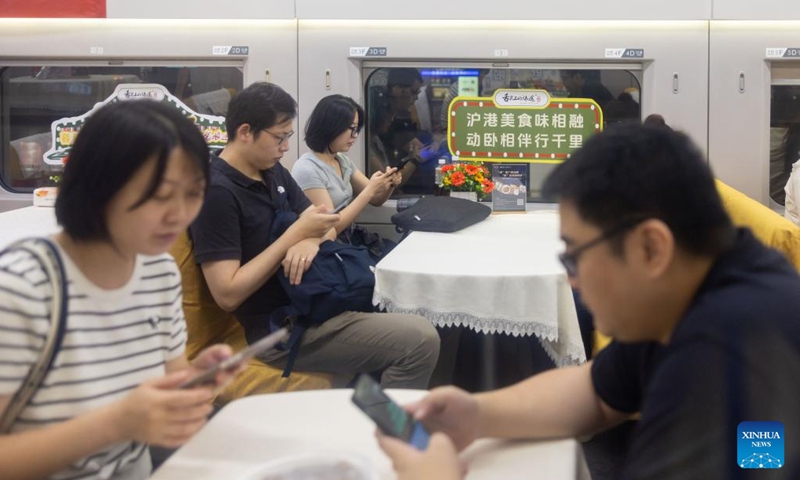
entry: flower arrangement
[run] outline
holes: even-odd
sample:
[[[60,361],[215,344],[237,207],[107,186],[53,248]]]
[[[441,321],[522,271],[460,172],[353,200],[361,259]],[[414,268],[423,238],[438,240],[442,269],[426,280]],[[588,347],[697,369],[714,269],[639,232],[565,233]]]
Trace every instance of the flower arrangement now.
[[[489,171],[482,163],[461,163],[457,162],[442,166],[442,185],[445,190],[465,192],[476,192],[480,198],[492,192],[494,188],[494,182],[491,181]]]

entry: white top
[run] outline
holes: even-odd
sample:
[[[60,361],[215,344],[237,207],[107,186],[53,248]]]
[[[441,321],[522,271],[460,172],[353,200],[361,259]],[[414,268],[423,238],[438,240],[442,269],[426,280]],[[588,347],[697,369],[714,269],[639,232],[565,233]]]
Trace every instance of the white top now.
[[[266,464],[276,465],[275,471],[292,460],[301,458],[307,466],[315,456],[321,463],[333,458],[351,457],[359,464],[366,464],[379,478],[387,480],[396,478],[389,460],[379,448],[374,436],[376,425],[351,402],[352,390],[348,389],[281,393],[247,397],[228,404],[195,436],[154,473],[152,480],[254,480],[253,472],[264,473],[257,478],[267,478]],[[538,478],[554,480],[590,480],[580,444],[571,439],[552,441],[505,441],[484,439],[476,442],[460,455],[469,465],[468,480],[499,479],[509,480]],[[419,399],[428,392],[416,390],[388,390],[388,394],[401,404]],[[280,476],[289,479],[298,477]]]
[[[133,275],[127,284],[117,290],[102,290],[88,280],[66,254],[61,250],[68,286],[69,301],[67,323],[62,344],[45,379],[12,428],[12,432],[19,432],[43,427],[66,420],[119,400],[146,380],[165,375],[165,362],[183,355],[186,341],[186,328],[182,309],[181,278],[175,261],[168,255],[138,257]],[[50,302],[53,292],[43,268],[29,253],[19,249],[0,254],[0,395],[10,395],[17,391],[45,343],[50,323]],[[149,457],[144,444],[129,441],[112,446],[74,463],[70,468],[50,478],[110,479],[122,469],[135,464],[144,479],[149,471]]]
[[[800,226],[800,160],[799,160],[793,164],[791,173],[788,181],[785,187],[785,217],[794,223],[795,225]]]
[[[586,359],[571,289],[566,274],[556,256],[565,248],[559,237],[559,217],[555,211],[539,211],[526,214],[492,215],[484,221],[454,233],[413,232],[376,265],[376,281],[373,302],[392,312],[412,313],[423,316],[438,326],[467,326],[484,333],[498,332],[515,335],[535,335],[541,340],[544,348],[558,366],[583,363]]]

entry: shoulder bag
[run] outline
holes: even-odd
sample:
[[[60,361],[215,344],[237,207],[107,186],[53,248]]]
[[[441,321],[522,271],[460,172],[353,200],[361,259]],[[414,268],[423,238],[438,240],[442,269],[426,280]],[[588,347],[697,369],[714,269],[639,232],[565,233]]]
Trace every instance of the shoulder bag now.
[[[53,290],[49,332],[44,346],[37,361],[32,367],[24,381],[8,405],[0,420],[0,434],[8,433],[16,420],[35,393],[49,370],[62,342],[66,321],[68,302],[67,288],[62,259],[56,247],[51,240],[44,238],[36,238],[19,241],[9,247],[6,251],[14,249],[27,251],[36,259],[43,268],[47,275]]]

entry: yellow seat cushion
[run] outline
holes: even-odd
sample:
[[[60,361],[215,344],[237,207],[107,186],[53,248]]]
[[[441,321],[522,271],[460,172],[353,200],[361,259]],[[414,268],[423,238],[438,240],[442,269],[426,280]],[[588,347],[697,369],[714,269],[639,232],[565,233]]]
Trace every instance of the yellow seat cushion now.
[[[183,297],[183,305],[188,333],[186,352],[190,361],[204,349],[216,343],[228,343],[236,352],[247,346],[244,330],[232,314],[224,311],[216,304],[203,277],[201,269],[196,265],[192,252],[192,246],[187,234],[183,233],[170,249],[170,253],[175,259],[182,275]],[[219,405],[247,395],[290,391],[332,388],[337,383],[333,375],[321,373],[293,372],[289,378],[282,378],[282,371],[257,359],[252,359],[245,370],[214,401]]]
[[[764,205],[722,182],[717,180],[717,188],[725,208],[735,225],[749,227],[755,236],[765,244],[783,253],[796,269],[800,270],[800,228],[785,218]]]
[[[767,245],[783,253],[796,269],[800,270],[800,228],[788,220],[757,201],[749,197],[719,180],[716,180],[716,186],[724,207],[735,225],[748,227],[758,239]],[[595,331],[593,351],[595,354],[610,343],[611,339]]]

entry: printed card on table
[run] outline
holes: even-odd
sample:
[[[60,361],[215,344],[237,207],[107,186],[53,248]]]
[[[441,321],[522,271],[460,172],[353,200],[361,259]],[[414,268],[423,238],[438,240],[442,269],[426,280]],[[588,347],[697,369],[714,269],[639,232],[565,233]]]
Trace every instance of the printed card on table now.
[[[492,201],[493,213],[525,213],[527,204],[527,193],[528,165],[519,163],[511,164],[503,164],[497,163],[492,165],[492,179],[495,185],[492,195]]]

